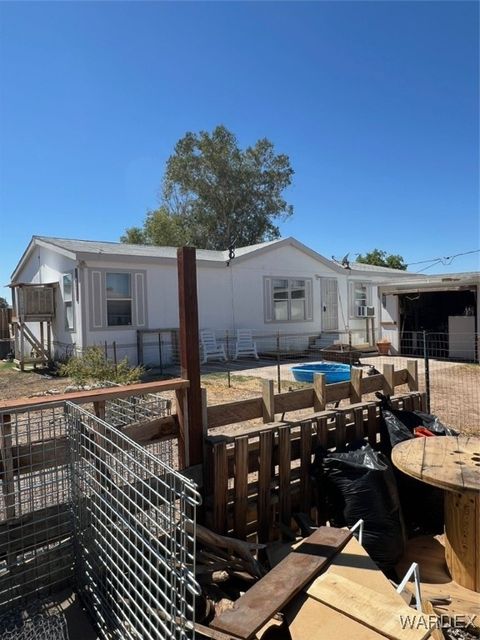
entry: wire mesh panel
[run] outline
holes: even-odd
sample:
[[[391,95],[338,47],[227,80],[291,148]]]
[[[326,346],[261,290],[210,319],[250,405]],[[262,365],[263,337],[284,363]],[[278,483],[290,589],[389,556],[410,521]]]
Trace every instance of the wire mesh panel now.
[[[168,399],[157,393],[153,393],[140,396],[132,396],[125,398],[116,398],[105,402],[105,421],[109,424],[118,428],[129,425],[133,423],[145,421],[151,419],[170,415],[171,411],[171,400]]]
[[[40,602],[36,602],[25,609],[11,609],[0,618],[0,640],[69,640],[68,628],[66,618],[63,612],[58,609],[48,607],[46,603]]]
[[[140,396],[131,396],[124,398],[116,398],[105,402],[105,421],[110,425],[122,430],[122,428],[133,424],[139,424],[155,420],[159,418],[171,415],[172,401],[158,393],[153,393]],[[176,439],[170,438],[146,444],[144,448],[150,453],[158,457],[166,464],[174,468],[178,468],[178,449]]]
[[[38,597],[64,585],[71,579],[73,572],[72,526],[70,512],[70,490],[69,469],[66,459],[66,428],[63,406],[42,407],[36,406],[26,410],[0,413],[1,488],[0,499],[0,611],[17,606],[33,596]]]
[[[83,599],[97,623],[103,638],[158,640],[167,638],[182,639],[191,636],[195,593],[199,592],[195,577],[195,514],[200,498],[194,484],[116,429],[77,406],[67,403],[66,410],[69,425],[75,540],[78,586]]]

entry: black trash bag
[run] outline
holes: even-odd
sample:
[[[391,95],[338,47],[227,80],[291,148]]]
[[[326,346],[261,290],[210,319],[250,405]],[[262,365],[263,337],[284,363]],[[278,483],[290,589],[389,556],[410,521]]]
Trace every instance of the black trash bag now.
[[[383,438],[383,443],[382,450],[386,455],[390,454],[392,448],[398,443],[414,437],[414,429],[418,427],[425,427],[437,436],[457,436],[458,432],[442,424],[437,416],[417,410],[413,411],[393,409],[389,397],[380,393],[376,393],[377,398],[381,401],[380,405],[382,418],[383,418],[381,431],[385,437],[387,434],[389,438]]]
[[[326,514],[332,526],[352,526],[360,519],[364,519],[363,545],[371,557],[385,574],[395,577],[394,567],[404,553],[405,545],[405,537],[400,503],[394,474],[388,460],[380,453],[375,451],[368,444],[357,450],[335,453],[317,450],[312,471],[319,486],[319,495],[326,497]]]
[[[434,534],[443,533],[444,519],[444,495],[442,490],[433,486],[411,477],[399,470],[394,468],[406,529],[409,536],[424,534]],[[406,440],[414,438],[414,428],[419,427],[425,427],[437,435],[458,435],[454,430],[444,426],[435,415],[429,414],[419,411],[405,411],[393,409],[387,396],[377,393],[377,397],[381,400],[381,408],[382,422],[381,426],[382,440],[381,450],[390,460],[392,450],[395,445]]]

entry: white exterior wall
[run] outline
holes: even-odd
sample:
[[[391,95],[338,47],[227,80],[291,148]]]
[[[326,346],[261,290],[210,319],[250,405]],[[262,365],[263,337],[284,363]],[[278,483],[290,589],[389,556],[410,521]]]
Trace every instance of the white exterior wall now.
[[[104,327],[96,330],[91,326],[92,288],[91,272],[97,269],[112,271],[145,271],[146,326],[141,328],[171,328],[178,327],[178,306],[177,273],[176,264],[166,264],[156,265],[146,262],[108,261],[104,260],[88,260],[85,270],[85,278],[86,298],[84,310],[85,342],[87,346],[103,346],[107,343],[109,357],[113,357],[113,343],[116,343],[118,361],[126,356],[132,364],[137,362],[137,326]],[[158,337],[153,335],[146,338],[145,343],[144,358],[146,363],[158,361]],[[171,348],[169,354],[167,346],[165,357],[171,360]],[[152,347],[147,346],[149,342],[153,343]]]
[[[65,327],[65,315],[63,303],[63,291],[62,282],[64,273],[73,273],[76,266],[76,261],[51,249],[36,245],[22,269],[17,275],[15,282],[39,284],[45,284],[55,282],[59,283],[56,293],[55,304],[56,313],[52,328],[52,343],[56,357],[61,357],[67,350],[71,351],[74,347],[81,348],[81,306],[80,301],[81,291],[79,286],[79,300],[77,301],[75,293],[76,289],[74,281],[73,288],[74,330],[69,332]],[[38,322],[27,323],[29,328],[36,337],[40,340],[40,326]],[[25,347],[30,351],[28,342]]]
[[[199,320],[200,329],[207,328],[215,330],[219,338],[223,338],[227,329],[233,337],[236,328],[248,328],[258,335],[270,336],[260,345],[264,349],[274,347],[276,333],[299,335],[283,343],[282,348],[305,348],[308,344],[308,336],[318,336],[323,332],[321,288],[322,278],[335,278],[338,284],[338,332],[342,340],[348,340],[347,331],[352,331],[352,343],[365,342],[366,319],[350,317],[349,283],[355,280],[371,283],[370,304],[376,307],[375,326],[375,338],[380,336],[380,320],[384,321],[384,314],[378,294],[377,282],[386,281],[386,272],[360,274],[346,270],[337,271],[308,253],[292,245],[284,244],[242,258],[233,259],[228,267],[225,263],[208,263],[200,261],[197,265]],[[17,277],[17,281],[40,283],[59,282],[57,297],[57,314],[54,329],[54,339],[59,348],[74,344],[80,349],[93,345],[108,345],[110,358],[113,354],[112,345],[116,343],[118,360],[126,355],[133,364],[137,358],[137,326],[93,328],[91,316],[93,295],[91,273],[96,270],[142,272],[145,276],[145,324],[140,328],[165,329],[178,327],[178,279],[176,262],[161,260],[155,261],[133,257],[112,259],[106,255],[96,257],[84,254],[78,262],[52,249],[35,246],[28,260]],[[264,277],[312,279],[312,320],[297,322],[266,322],[264,304]],[[74,310],[75,328],[73,332],[66,331],[62,295],[62,275],[77,268],[79,276],[79,303],[75,297],[76,288],[74,282]],[[144,363],[153,365],[159,361],[158,335],[144,335]],[[172,345],[169,334],[162,335],[162,356],[165,363],[172,359]]]
[[[272,335],[271,342],[274,347],[276,332],[295,334],[304,334],[294,341],[289,340],[290,348],[305,348],[308,343],[308,334],[313,335],[321,333],[321,310],[320,277],[338,277],[340,292],[343,274],[330,269],[308,255],[290,246],[284,246],[236,262],[234,258],[229,265],[199,263],[197,270],[199,321],[200,329],[208,328],[215,331],[219,339],[223,339],[227,329],[232,337],[237,328],[248,328],[256,333]],[[313,286],[312,297],[313,320],[301,322],[265,322],[264,297],[264,276],[280,277],[311,278]],[[131,265],[131,270],[146,270],[147,328],[172,328],[178,326],[178,310],[177,271],[176,264],[154,264],[135,260]],[[127,356],[132,362],[136,361],[137,345],[137,327],[109,327],[93,331],[90,325],[91,292],[88,292],[85,312],[86,324],[86,344],[103,345],[107,340],[110,356],[112,342],[116,342],[118,359]],[[96,269],[121,270],[130,269],[126,261],[108,262],[87,260],[87,290],[91,289],[89,272]],[[144,361],[148,364],[159,361],[158,339],[156,335],[144,335]],[[163,339],[162,355],[165,362],[170,359],[168,334]]]
[[[281,343],[281,349],[305,349],[308,345],[308,335],[319,335],[322,330],[321,310],[322,306],[321,295],[321,277],[337,278],[340,293],[340,281],[343,276],[302,251],[287,245],[270,250],[258,255],[254,255],[243,261],[232,261],[231,265],[234,287],[234,322],[231,329],[248,328],[255,332],[267,334],[271,337],[263,341],[262,349],[275,348],[276,341],[275,334],[305,334]],[[264,280],[266,276],[272,277],[301,279],[308,278],[312,279],[312,320],[306,321],[266,322],[264,304]]]

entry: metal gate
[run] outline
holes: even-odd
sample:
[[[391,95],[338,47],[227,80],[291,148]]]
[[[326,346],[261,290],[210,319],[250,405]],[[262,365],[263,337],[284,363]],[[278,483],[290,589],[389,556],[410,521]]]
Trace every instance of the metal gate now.
[[[72,503],[77,586],[87,607],[97,623],[103,638],[117,638],[137,640],[183,639],[193,637],[194,600],[200,589],[195,580],[195,526],[196,509],[201,499],[193,483],[115,428],[74,404],[66,403],[66,409],[71,457]]]

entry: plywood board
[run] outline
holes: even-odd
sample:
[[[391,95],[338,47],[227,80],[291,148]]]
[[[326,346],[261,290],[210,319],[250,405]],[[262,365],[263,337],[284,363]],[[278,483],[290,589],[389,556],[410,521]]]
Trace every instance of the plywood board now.
[[[336,611],[302,592],[288,607],[284,612],[288,623],[292,640],[324,640],[328,638],[345,638],[359,640],[378,640],[384,637],[357,621]],[[391,584],[356,539],[352,538],[340,553],[333,560],[327,572],[348,578],[381,594],[389,591],[392,597],[400,606],[404,604],[403,598],[395,592]]]
[[[382,594],[342,576],[327,572],[316,579],[307,591],[308,595],[345,615],[350,617],[376,632],[392,640],[422,640],[430,635],[427,618],[419,628],[402,628],[401,617],[412,619],[421,616],[417,612],[404,604],[399,604],[393,593],[386,591]]]

